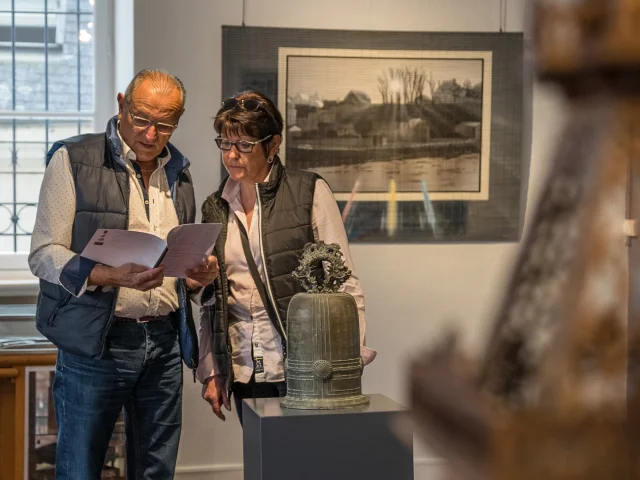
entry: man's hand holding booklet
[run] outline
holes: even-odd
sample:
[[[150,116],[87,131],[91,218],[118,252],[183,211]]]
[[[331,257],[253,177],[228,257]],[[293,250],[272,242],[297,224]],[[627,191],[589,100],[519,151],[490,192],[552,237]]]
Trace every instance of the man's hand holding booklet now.
[[[216,240],[221,228],[221,224],[212,223],[186,224],[175,227],[168,233],[166,241],[152,234],[127,230],[109,229],[98,229],[81,254],[81,256],[107,266],[116,267],[129,263],[133,263],[151,268],[164,266],[164,277],[186,278],[185,272],[202,264],[205,259],[212,253]]]

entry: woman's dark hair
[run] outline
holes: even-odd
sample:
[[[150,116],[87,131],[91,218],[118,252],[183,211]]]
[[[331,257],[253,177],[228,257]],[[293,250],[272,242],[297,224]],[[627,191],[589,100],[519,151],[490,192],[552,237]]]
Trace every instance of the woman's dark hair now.
[[[233,97],[224,101],[223,105],[216,115],[214,122],[214,128],[218,134],[227,133],[238,135],[246,135],[257,139],[261,139],[270,135],[282,135],[283,121],[282,116],[275,104],[262,93],[252,90],[245,90],[238,93]],[[261,144],[266,151],[271,139],[268,141]]]

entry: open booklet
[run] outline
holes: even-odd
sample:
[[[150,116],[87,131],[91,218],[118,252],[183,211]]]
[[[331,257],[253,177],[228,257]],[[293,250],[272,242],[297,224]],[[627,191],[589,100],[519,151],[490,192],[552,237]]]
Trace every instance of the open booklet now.
[[[168,277],[186,278],[185,271],[202,264],[204,260],[213,250],[216,240],[221,228],[221,224],[215,223],[205,223],[203,224],[186,224],[175,227],[168,234],[166,241],[152,234],[141,232],[113,229],[98,229],[80,255],[83,257],[111,267],[118,267],[127,263],[134,263],[151,268],[162,265],[165,269],[163,274]]]

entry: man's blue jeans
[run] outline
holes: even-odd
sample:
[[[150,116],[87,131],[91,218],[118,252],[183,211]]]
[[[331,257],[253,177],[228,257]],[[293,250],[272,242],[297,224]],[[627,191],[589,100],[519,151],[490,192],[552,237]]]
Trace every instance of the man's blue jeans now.
[[[101,359],[93,359],[59,351],[53,385],[54,404],[58,430],[58,439],[56,457],[56,480],[90,480],[99,479],[115,423],[124,406],[125,412],[126,452],[127,479],[136,480],[148,479],[161,480],[173,478],[181,429],[182,366],[176,326],[172,320],[143,323],[115,321],[107,337],[105,353]]]

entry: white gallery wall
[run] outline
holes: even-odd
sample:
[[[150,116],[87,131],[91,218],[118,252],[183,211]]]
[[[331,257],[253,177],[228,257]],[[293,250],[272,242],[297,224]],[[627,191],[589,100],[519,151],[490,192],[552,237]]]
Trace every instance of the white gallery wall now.
[[[408,356],[434,340],[446,328],[458,328],[471,349],[480,346],[518,246],[514,243],[482,244],[400,245],[353,245],[351,250],[365,292],[368,326],[368,344],[378,350],[378,359],[364,371],[363,386],[367,393],[380,393],[407,405]],[[219,156],[213,141],[212,119],[221,101],[221,25],[242,25],[243,0],[135,0],[133,7],[133,66],[135,71],[149,67],[164,68],[178,75],[184,82],[188,92],[186,112],[173,138],[174,143],[191,159],[198,205],[219,185]],[[245,0],[244,22],[248,26],[405,31],[469,31],[498,32],[500,27],[500,0]],[[192,383],[190,373],[185,373],[184,424],[177,478],[187,480],[241,480],[242,451],[241,430],[232,412],[225,423],[218,421],[200,396],[200,387]],[[532,156],[528,183],[527,219],[538,194],[564,119],[563,99],[547,85],[533,85],[532,135],[524,137],[525,153]],[[440,479],[442,462],[427,449],[416,445],[416,479]],[[506,31],[523,31],[525,24],[525,0],[507,0]],[[124,89],[127,80],[120,76],[115,79],[117,89]],[[116,41],[127,38],[116,22]]]

